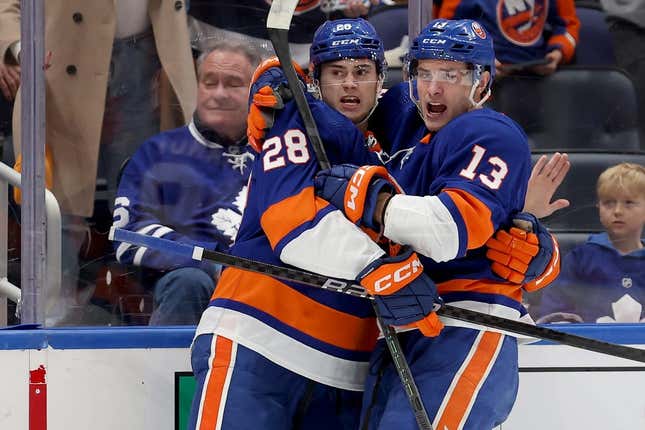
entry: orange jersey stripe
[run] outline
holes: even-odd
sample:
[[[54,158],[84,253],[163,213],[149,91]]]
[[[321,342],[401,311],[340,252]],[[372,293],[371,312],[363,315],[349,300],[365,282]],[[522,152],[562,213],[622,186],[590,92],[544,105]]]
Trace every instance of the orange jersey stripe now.
[[[440,429],[461,429],[481,386],[482,385],[503,342],[503,335],[499,333],[487,332],[482,332],[478,338],[478,343],[467,360],[467,364],[461,368],[451,386],[451,392],[447,393],[450,396],[435,428]]]
[[[569,63],[572,59],[574,55],[575,51],[575,46],[571,43],[570,39],[563,35],[554,35],[549,40],[549,45],[560,45],[563,56],[563,63]]]
[[[273,249],[288,234],[296,228],[306,222],[313,220],[319,211],[329,205],[328,202],[315,196],[313,187],[307,187],[297,194],[272,205],[265,211],[261,218],[261,225]]]
[[[231,363],[232,351],[232,340],[219,336],[214,336],[215,346],[211,355],[213,357],[208,377],[205,383],[206,394],[204,398],[200,420],[198,426],[198,430],[211,430],[216,429],[220,408],[223,408],[222,399],[229,371],[232,371]]]
[[[461,0],[444,0],[441,4],[438,14],[437,18],[452,19],[459,4]]]
[[[375,346],[378,334],[374,317],[362,318],[345,313],[324,305],[289,287],[276,279],[267,276],[233,268],[229,268],[223,272],[212,299],[229,299],[244,303],[270,315],[284,323],[306,334],[329,344],[352,351],[371,351]]]
[[[575,52],[575,46],[579,39],[580,21],[576,14],[575,3],[569,0],[556,0],[556,5],[557,13],[565,23],[566,32],[575,40],[573,42],[563,34],[554,35],[549,39],[548,44],[550,46],[556,44],[562,45],[562,50],[564,63],[567,63],[571,61]]]
[[[522,286],[518,284],[494,282],[478,280],[460,279],[456,279],[440,283],[437,285],[438,291],[440,295],[452,292],[472,292],[493,294],[505,296],[516,301],[521,303],[522,299]]]
[[[475,249],[483,246],[486,242],[493,234],[494,230],[489,207],[474,196],[463,190],[447,188],[443,190],[452,200],[458,209],[465,225],[464,227],[468,234],[467,249]]]

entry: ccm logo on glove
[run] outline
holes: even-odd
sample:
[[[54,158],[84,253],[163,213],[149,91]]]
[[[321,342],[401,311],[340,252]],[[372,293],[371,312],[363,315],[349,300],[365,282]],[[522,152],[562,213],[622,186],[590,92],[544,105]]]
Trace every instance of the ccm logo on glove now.
[[[374,294],[383,294],[384,290],[389,290],[384,294],[392,294],[408,284],[423,272],[423,267],[416,254],[412,254],[407,260],[401,264],[384,265],[378,268],[371,273],[364,277],[361,283]]]
[[[357,204],[356,199],[359,193],[362,181],[365,176],[367,172],[366,166],[361,166],[352,176],[348,188],[346,192],[346,206],[350,209],[355,211],[357,208]]]

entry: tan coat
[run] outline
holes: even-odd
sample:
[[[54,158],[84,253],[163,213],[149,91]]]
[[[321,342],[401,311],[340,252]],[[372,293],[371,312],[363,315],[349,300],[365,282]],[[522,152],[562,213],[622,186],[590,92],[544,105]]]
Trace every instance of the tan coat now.
[[[112,45],[115,33],[115,0],[47,0],[45,4],[46,50],[53,53],[50,67],[46,72],[46,140],[53,159],[54,180],[53,191],[64,213],[86,216],[92,215],[100,139]],[[170,91],[160,91],[162,115],[162,129],[177,127],[187,122],[195,109],[196,99],[196,81],[187,28],[185,4],[179,0],[149,0],[148,12],[152,23],[158,53],[165,75],[161,80],[169,83]],[[19,0],[0,0],[0,60],[11,44],[19,39]],[[19,154],[19,101],[14,108],[14,146]]]

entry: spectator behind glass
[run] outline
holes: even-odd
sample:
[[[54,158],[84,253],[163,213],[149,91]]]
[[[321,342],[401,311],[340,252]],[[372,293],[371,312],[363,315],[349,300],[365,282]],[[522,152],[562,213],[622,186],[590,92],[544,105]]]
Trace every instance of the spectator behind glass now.
[[[645,56],[644,52],[645,46],[645,0],[601,0],[601,4],[606,12],[610,32],[612,36],[617,65],[627,72],[635,85],[639,109],[639,121],[641,145],[645,145]]]
[[[204,51],[214,42],[224,39],[241,39],[258,47],[262,50],[265,57],[273,55],[273,49],[266,30],[266,21],[272,0],[191,0],[189,4],[189,24],[191,32],[191,44],[199,51]],[[305,68],[308,64],[309,48],[315,31],[325,20],[347,17],[367,16],[369,10],[369,6],[379,4],[380,0],[334,0],[322,2],[318,0],[300,0],[294,14],[289,32],[290,47],[293,59]],[[321,8],[321,3],[325,4],[325,9]]]
[[[476,19],[487,31],[493,35],[496,58],[496,74],[498,78],[519,70],[523,70],[542,75],[552,74],[560,65],[572,61],[579,34],[580,23],[577,17],[573,0],[536,0],[532,2],[526,1],[499,0],[495,1],[483,0],[443,0],[438,13],[438,18],[457,19]],[[544,64],[535,64],[540,61]]]
[[[227,249],[234,242],[246,201],[247,183],[253,157],[247,144],[246,123],[248,89],[252,74],[260,60],[260,55],[254,48],[241,42],[219,41],[209,53],[202,54],[198,60],[197,108],[192,121],[186,126],[158,134],[142,144],[124,169],[115,203],[114,226],[144,234],[221,251]],[[147,278],[156,279],[153,292],[154,308],[149,324],[157,325],[196,324],[212,293],[220,267],[212,263],[196,261],[125,243],[115,243],[116,257],[120,262],[144,267],[157,274]]]
[[[4,138],[9,138],[11,134],[11,113],[15,97],[20,81],[20,69],[18,65],[5,63],[5,59],[0,59],[0,143],[4,142]],[[3,154],[5,149],[3,146]]]
[[[545,290],[538,313],[541,317],[537,322],[567,322],[604,323],[611,322],[632,323],[645,322],[645,251],[642,238],[645,221],[645,166],[628,163],[622,163],[606,170],[599,176],[597,187],[599,218],[607,232],[591,235],[585,243],[575,248],[564,257],[560,276],[551,288]]]
[[[93,278],[80,298],[77,293],[79,273],[79,251],[84,241],[105,244],[96,238],[88,240],[89,225],[102,221],[109,227],[110,211],[106,206],[97,213],[94,208],[97,177],[104,179],[103,201],[111,203],[115,196],[119,168],[144,140],[164,129],[176,127],[188,121],[195,107],[196,82],[186,20],[186,9],[181,1],[169,0],[50,0],[45,7],[45,48],[52,53],[50,66],[45,73],[46,97],[46,153],[51,165],[51,188],[60,205],[63,216],[63,305],[48,314],[48,324],[105,323],[103,318],[91,321],[82,320],[83,308],[94,290]],[[14,64],[20,64],[20,0],[0,0],[0,57]],[[16,154],[20,153],[19,96],[14,111],[13,131]],[[71,307],[79,310],[81,321],[69,314]],[[109,246],[102,246],[96,253],[102,255]]]

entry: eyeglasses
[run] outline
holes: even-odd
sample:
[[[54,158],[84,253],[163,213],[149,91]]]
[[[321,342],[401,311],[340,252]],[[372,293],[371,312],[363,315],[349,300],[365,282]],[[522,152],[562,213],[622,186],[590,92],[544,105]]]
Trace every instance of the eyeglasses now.
[[[452,84],[467,85],[472,85],[473,81],[473,69],[443,69],[437,70],[417,69],[416,74],[412,77],[424,83],[437,82],[443,82]]]

